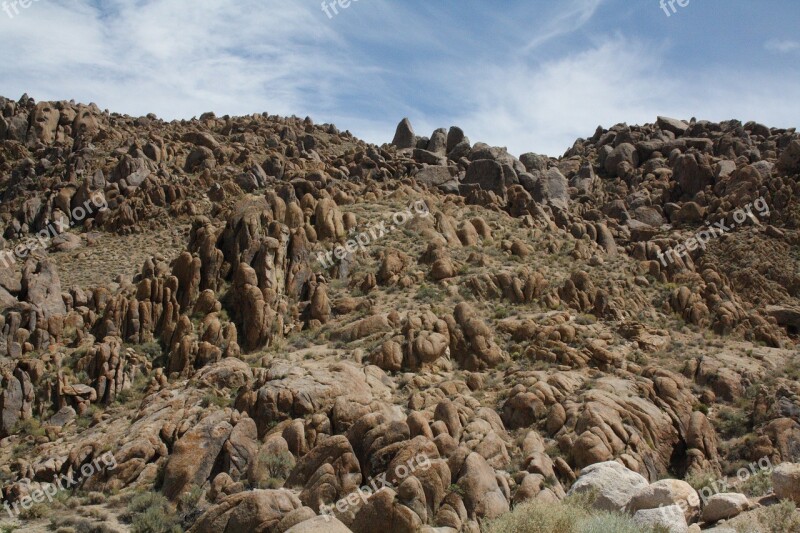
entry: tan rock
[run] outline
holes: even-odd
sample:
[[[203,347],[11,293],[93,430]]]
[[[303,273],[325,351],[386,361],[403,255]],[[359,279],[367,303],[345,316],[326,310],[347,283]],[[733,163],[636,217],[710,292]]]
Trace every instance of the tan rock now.
[[[225,411],[219,411],[207,417],[199,424],[190,430],[177,442],[166,466],[164,475],[163,492],[168,499],[174,500],[193,485],[202,486],[208,479],[225,443],[230,436],[233,428],[227,420],[229,416]]]
[[[594,464],[583,469],[580,476],[571,487],[567,495],[578,494],[596,490],[598,496],[594,504],[596,508],[607,511],[622,511],[630,502],[633,497],[641,491],[649,486],[647,480],[639,474],[628,469],[619,463],[612,461]]]
[[[772,481],[775,494],[778,498],[791,500],[800,505],[800,464],[794,463],[783,463],[774,468],[772,475]]]
[[[289,490],[257,490],[238,493],[224,498],[216,505],[212,507],[201,516],[188,532],[192,533],[249,532],[270,531],[278,524],[285,515],[302,506],[299,500]]]
[[[672,479],[664,479],[642,488],[632,498],[628,504],[627,508],[631,515],[642,509],[652,509],[676,505],[683,510],[687,522],[694,522],[700,512],[700,499],[698,494],[689,484],[684,481]]]
[[[464,503],[468,511],[479,517],[488,519],[495,518],[504,513],[509,511],[509,503],[498,485],[494,471],[484,458],[476,453],[472,453],[467,456],[458,478],[458,485],[464,490]]]
[[[335,517],[325,516],[318,516],[299,523],[288,529],[283,533],[351,533],[351,530]]]
[[[751,507],[748,499],[745,495],[736,493],[719,493],[711,496],[705,503],[702,513],[701,520],[706,523],[712,523],[733,518],[746,511]]]

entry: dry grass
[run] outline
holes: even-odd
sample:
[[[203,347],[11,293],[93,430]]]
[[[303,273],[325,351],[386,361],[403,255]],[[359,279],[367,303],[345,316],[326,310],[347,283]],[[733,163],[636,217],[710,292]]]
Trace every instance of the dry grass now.
[[[641,527],[634,523],[628,515],[597,511],[591,508],[590,497],[580,496],[566,499],[560,504],[536,501],[530,501],[519,505],[510,512],[492,521],[484,523],[482,529],[486,533],[652,533],[663,533],[659,531]]]
[[[787,501],[760,509],[740,516],[729,522],[728,527],[732,527],[739,533],[800,533],[800,512],[794,503]]]

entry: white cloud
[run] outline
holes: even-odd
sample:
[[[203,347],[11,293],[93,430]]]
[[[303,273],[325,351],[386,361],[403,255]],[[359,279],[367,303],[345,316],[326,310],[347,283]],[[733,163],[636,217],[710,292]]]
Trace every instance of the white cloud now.
[[[73,2],[41,1],[12,19],[0,19],[0,48],[16,60],[0,86],[3,94],[14,97],[25,91],[39,99],[67,99],[92,100],[115,111],[137,114],[152,112],[166,118],[187,118],[212,109],[220,114],[246,114],[263,111],[284,114],[310,112],[309,101],[317,108],[338,100],[338,96],[357,85],[355,80],[365,69],[353,61],[346,44],[333,29],[325,15],[299,3],[276,0],[242,0],[232,3],[184,0],[140,1],[110,0],[102,3],[102,12],[89,0]]]
[[[658,80],[656,54],[643,54],[620,38],[615,38],[586,51],[534,66],[521,62],[495,66],[469,91],[473,96],[471,111],[459,119],[461,124],[476,140],[505,145],[513,152],[535,151],[552,155],[562,154],[576,138],[590,136],[598,125],[609,126],[622,121],[641,121],[653,119],[651,102],[667,100],[671,83]]]
[[[792,103],[800,100],[800,77],[787,72],[752,72],[744,78],[738,70],[722,68],[694,71],[684,68],[673,70],[662,64],[663,50],[619,36],[581,52],[568,54],[540,65],[531,66],[521,61],[506,64],[482,65],[476,69],[485,73],[479,80],[458,80],[467,111],[455,120],[474,140],[507,146],[515,154],[531,151],[557,156],[570,147],[576,138],[591,136],[599,124],[606,128],[621,122],[632,124],[652,123],[660,115],[721,121],[735,118],[743,121],[754,120],[778,127],[788,127],[800,122],[800,110]]]
[[[537,34],[523,49],[523,52],[530,52],[549,41],[560,36],[569,34],[583,27],[594,15],[604,0],[573,0],[568,4],[561,2],[557,5],[558,12],[554,18],[545,21],[544,27],[533,32]]]
[[[800,42],[792,40],[787,39],[781,40],[777,39],[773,39],[765,42],[765,49],[769,51],[781,53],[788,53],[800,51]]]

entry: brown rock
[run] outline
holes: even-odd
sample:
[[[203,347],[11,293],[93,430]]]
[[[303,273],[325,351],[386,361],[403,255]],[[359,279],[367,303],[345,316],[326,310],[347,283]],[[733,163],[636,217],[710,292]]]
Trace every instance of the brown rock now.
[[[223,410],[208,416],[176,442],[175,447],[166,465],[163,486],[164,495],[171,500],[175,500],[193,485],[201,486],[206,482],[225,443],[230,436],[233,428],[227,420],[228,416]]]
[[[201,516],[189,531],[190,533],[249,532],[264,532],[273,531],[283,517],[303,505],[289,490],[256,490],[231,495],[223,499],[216,505],[212,507]]]

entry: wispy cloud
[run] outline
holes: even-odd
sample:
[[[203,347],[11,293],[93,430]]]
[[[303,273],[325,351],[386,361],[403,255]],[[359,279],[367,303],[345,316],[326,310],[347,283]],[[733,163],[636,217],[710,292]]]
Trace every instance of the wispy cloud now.
[[[648,52],[618,36],[583,52],[573,53],[532,67],[522,62],[497,66],[486,72],[482,82],[471,92],[475,95],[470,111],[458,119],[467,130],[493,144],[508,144],[509,149],[518,154],[524,151],[536,151],[553,155],[563,153],[577,137],[591,135],[598,125],[609,126],[625,120],[636,121],[653,120],[654,102],[663,102],[678,87],[673,83],[660,80],[658,74],[660,65],[653,50]],[[503,84],[493,83],[497,79],[503,79]]]
[[[800,51],[800,41],[798,41],[787,39],[773,39],[766,42],[764,46],[766,50],[781,53],[791,53]]]
[[[11,73],[2,84],[3,93],[26,91],[40,99],[88,98],[115,110],[134,114],[156,113],[167,118],[188,118],[205,110],[243,114],[266,110],[283,114],[309,112],[339,100],[342,94],[358,90],[358,78],[366,70],[338,34],[307,4],[277,1],[199,2],[191,0],[137,1],[110,0],[102,3],[80,0],[68,3],[59,1],[40,2],[35,9],[10,20],[0,20],[0,48],[16,59]]]
[[[569,34],[583,27],[593,16],[604,0],[571,0],[567,2],[558,2],[556,15],[549,19],[545,18],[544,23],[537,31],[537,35],[523,48],[523,52],[529,52],[558,37]]]
[[[570,53],[537,66],[530,66],[521,62],[482,66],[483,80],[459,96],[468,100],[468,110],[455,120],[476,140],[508,146],[512,153],[535,151],[555,156],[563,154],[577,138],[591,136],[598,125],[607,128],[621,122],[640,124],[654,121],[659,114],[688,119],[694,117],[718,121],[732,119],[761,121],[773,126],[787,127],[800,122],[800,110],[785,103],[800,100],[800,77],[792,73],[752,72],[760,83],[752,84],[735,69],[718,68],[698,70],[669,68],[658,59],[664,55],[663,49],[638,41],[618,36],[577,53]],[[782,98],[776,98],[779,89]]]

